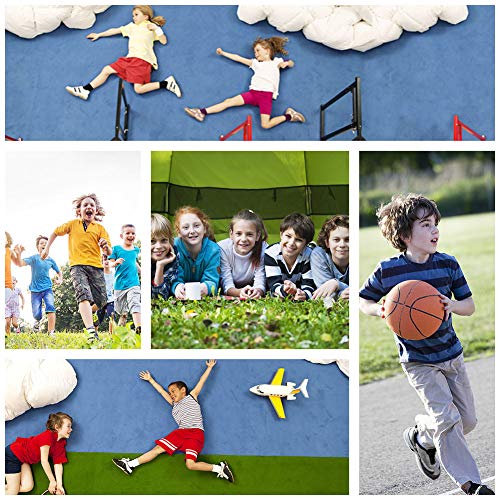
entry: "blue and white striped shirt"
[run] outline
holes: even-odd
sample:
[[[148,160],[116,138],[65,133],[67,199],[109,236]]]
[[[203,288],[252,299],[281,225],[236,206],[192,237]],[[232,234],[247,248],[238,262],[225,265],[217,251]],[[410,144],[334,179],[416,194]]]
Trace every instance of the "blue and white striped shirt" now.
[[[203,424],[203,420],[201,411],[201,407],[197,400],[190,394],[187,394],[182,400],[173,403],[172,414],[173,417],[180,429],[189,429],[196,428],[204,430]]]
[[[422,264],[410,261],[404,254],[381,261],[375,270],[365,283],[359,293],[361,298],[378,302],[396,285],[407,280],[422,280],[432,285],[442,294],[450,298],[454,296],[455,300],[460,301],[473,296],[458,262],[454,257],[443,253],[436,252],[430,255],[428,260]],[[399,350],[400,362],[413,362],[434,363],[443,362],[454,358],[462,353],[463,348],[453,328],[452,321],[452,314],[449,319],[443,322],[435,334],[425,339],[416,341],[404,339],[395,335],[395,340]]]

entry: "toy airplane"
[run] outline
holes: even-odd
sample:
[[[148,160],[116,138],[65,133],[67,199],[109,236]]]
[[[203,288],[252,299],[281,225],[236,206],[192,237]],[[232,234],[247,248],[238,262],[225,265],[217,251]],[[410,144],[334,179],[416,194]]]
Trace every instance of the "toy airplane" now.
[[[295,388],[296,384],[288,381],[286,385],[282,385],[281,386],[284,374],[284,368],[279,368],[275,374],[271,384],[261,384],[250,388],[250,392],[257,395],[269,397],[270,400],[279,418],[285,419],[285,413],[281,399],[285,397],[289,400],[294,400],[297,398],[294,396],[300,392],[307,398],[309,397],[306,387],[307,387],[308,379],[304,379],[298,388]]]

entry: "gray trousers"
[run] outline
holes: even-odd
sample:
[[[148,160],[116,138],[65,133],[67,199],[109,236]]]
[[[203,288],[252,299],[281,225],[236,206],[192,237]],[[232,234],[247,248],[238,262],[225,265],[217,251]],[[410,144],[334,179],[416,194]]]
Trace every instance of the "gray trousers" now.
[[[423,415],[416,415],[415,420],[417,425],[419,442],[427,449],[436,448],[442,466],[455,483],[460,486],[469,481],[481,484],[478,467],[468,448],[464,435],[471,431],[475,428],[477,421],[472,391],[462,354],[446,362],[431,364],[415,362],[402,363],[402,367],[407,376],[410,383],[423,403],[427,414]]]

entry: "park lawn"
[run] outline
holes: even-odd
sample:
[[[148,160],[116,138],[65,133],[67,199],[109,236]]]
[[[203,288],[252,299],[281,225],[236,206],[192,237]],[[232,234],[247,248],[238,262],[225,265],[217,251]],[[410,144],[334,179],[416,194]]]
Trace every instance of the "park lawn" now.
[[[472,291],[476,309],[472,317],[462,317],[454,315],[453,321],[454,328],[464,348],[465,359],[470,360],[483,356],[493,355],[494,351],[494,325],[495,317],[494,280],[494,213],[488,213],[446,218],[441,219],[440,232],[439,251],[456,257]],[[365,383],[375,380],[379,380],[401,372],[394,338],[384,321],[360,313],[359,329],[360,333],[360,382]],[[397,250],[393,249],[381,235],[378,226],[360,229],[360,286],[372,272],[380,260],[397,254]]]
[[[225,456],[201,455],[200,460],[211,463],[218,463],[222,460],[227,460],[235,476],[235,482],[231,483],[217,478],[215,473],[189,471],[184,464],[184,455],[176,454],[172,457],[163,455],[155,460],[136,469],[129,477],[112,463],[111,459],[138,455],[138,453],[95,453],[69,452],[68,457],[69,462],[64,465],[64,486],[66,493],[72,495],[80,494],[107,495],[114,494],[129,495],[178,494],[191,495],[195,494],[214,495],[265,494],[348,494],[348,458]],[[48,480],[39,463],[33,467],[36,488],[30,493],[39,495],[45,491],[48,485]]]
[[[96,342],[88,343],[87,339],[88,337],[86,331],[67,332],[69,331],[56,332],[53,337],[44,332],[10,333],[5,339],[5,348],[8,349],[112,349],[140,349],[141,343],[140,335],[135,335],[134,331],[126,327],[116,327],[113,335],[110,335],[107,331],[99,332],[100,339]]]
[[[189,302],[180,302],[172,298],[165,301],[161,299],[152,302],[152,348],[263,348],[286,349],[290,348],[309,349],[327,349],[348,348],[347,337],[342,340],[349,332],[349,310],[348,301],[342,300],[329,304],[321,300],[298,302],[269,297],[251,301],[229,300],[222,297],[217,297]]]

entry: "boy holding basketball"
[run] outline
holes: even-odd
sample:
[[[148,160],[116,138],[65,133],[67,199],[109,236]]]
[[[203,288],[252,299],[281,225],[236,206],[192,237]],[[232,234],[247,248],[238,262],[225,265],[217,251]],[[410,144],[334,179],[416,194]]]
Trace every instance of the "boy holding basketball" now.
[[[406,444],[415,455],[419,469],[433,481],[439,477],[442,466],[455,483],[468,495],[495,494],[490,488],[482,484],[478,468],[463,436],[473,430],[477,422],[472,391],[463,358],[463,348],[452,326],[452,313],[464,316],[472,315],[475,309],[471,291],[455,257],[437,251],[439,236],[438,224],[441,216],[435,203],[421,195],[410,194],[394,196],[390,202],[377,211],[378,223],[384,237],[396,248],[402,252],[397,256],[381,261],[360,290],[360,310],[366,314],[384,318],[384,306],[378,302],[397,284],[410,279],[427,282],[439,291],[444,310],[444,320],[438,330],[430,337],[417,341],[395,336],[402,367],[425,407],[427,414],[415,416],[416,426],[407,428],[403,436]]]

